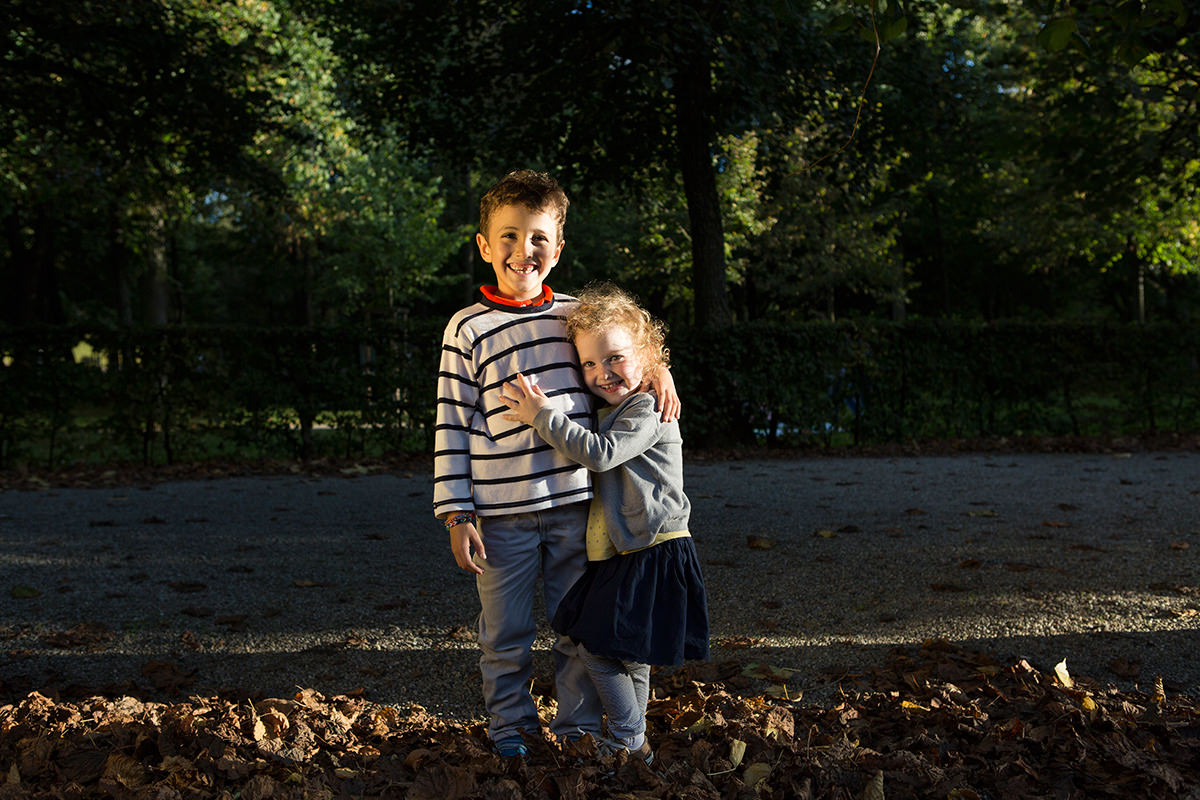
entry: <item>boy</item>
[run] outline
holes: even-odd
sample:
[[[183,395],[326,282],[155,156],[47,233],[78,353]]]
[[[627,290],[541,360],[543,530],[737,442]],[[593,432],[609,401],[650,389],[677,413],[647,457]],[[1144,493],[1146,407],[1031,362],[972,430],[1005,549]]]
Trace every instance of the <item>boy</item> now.
[[[589,395],[582,382],[574,349],[567,338],[563,321],[576,299],[555,293],[543,282],[561,256],[568,198],[555,181],[545,174],[526,170],[510,173],[483,196],[477,244],[482,258],[492,266],[498,284],[482,288],[483,299],[453,315],[445,330],[438,382],[434,509],[449,531],[452,551],[459,568],[475,574],[480,601],[479,638],[485,704],[490,716],[489,733],[497,750],[504,758],[526,754],[522,734],[539,731],[538,711],[530,694],[531,648],[538,630],[532,613],[534,586],[541,572],[547,614],[552,618],[560,600],[586,567],[585,535],[591,489],[587,470],[561,456],[526,425],[502,419],[508,409],[500,399],[503,386],[520,372],[534,379],[559,410],[588,427],[594,426]],[[572,641],[559,635],[553,646],[558,711],[550,729],[562,741],[599,734],[602,711],[594,687]],[[678,414],[678,399],[668,373],[660,375],[663,416]]]

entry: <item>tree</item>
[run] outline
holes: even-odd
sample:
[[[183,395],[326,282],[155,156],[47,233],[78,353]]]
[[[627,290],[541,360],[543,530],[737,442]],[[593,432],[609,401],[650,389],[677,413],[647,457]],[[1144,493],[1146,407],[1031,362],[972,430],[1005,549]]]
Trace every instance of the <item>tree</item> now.
[[[809,6],[789,3],[759,2],[732,4],[713,1],[648,5],[630,0],[604,2],[494,0],[471,3],[374,5],[347,10],[323,4],[323,13],[340,14],[346,51],[357,66],[360,110],[369,118],[395,121],[414,141],[427,141],[448,160],[476,165],[486,172],[499,172],[513,164],[553,164],[568,183],[586,193],[594,185],[629,186],[634,179],[679,175],[687,204],[696,324],[719,327],[730,322],[724,239],[716,166],[721,135],[741,135],[776,114],[788,115],[829,73],[815,67],[829,55]]]
[[[168,278],[168,233],[189,193],[200,190],[219,177],[245,179],[254,173],[241,159],[242,148],[260,127],[269,100],[244,80],[260,65],[263,54],[252,38],[231,39],[228,18],[208,4],[189,0],[48,4],[17,0],[7,5],[10,23],[0,87],[0,163],[7,249],[5,285],[21,287],[21,299],[34,286],[35,317],[7,310],[10,322],[62,319],[66,313],[53,310],[66,286],[57,273],[70,268],[68,254],[41,242],[46,239],[63,241],[62,232],[76,231],[84,240],[78,249],[91,255],[89,267],[115,266],[119,274],[107,274],[107,295],[125,299],[136,252],[150,297],[160,298]],[[166,322],[166,308],[159,301],[146,308],[149,321]],[[132,320],[132,307],[126,303],[120,317]]]

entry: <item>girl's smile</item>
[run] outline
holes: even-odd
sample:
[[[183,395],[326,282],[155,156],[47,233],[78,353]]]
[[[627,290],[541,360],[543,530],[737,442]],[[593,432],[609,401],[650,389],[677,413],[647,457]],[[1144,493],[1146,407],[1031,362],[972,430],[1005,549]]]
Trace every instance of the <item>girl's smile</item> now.
[[[617,405],[630,395],[641,389],[644,373],[642,356],[635,346],[629,333],[625,328],[617,326],[605,330],[595,331],[580,331],[576,334],[575,341],[587,389],[611,405]]]

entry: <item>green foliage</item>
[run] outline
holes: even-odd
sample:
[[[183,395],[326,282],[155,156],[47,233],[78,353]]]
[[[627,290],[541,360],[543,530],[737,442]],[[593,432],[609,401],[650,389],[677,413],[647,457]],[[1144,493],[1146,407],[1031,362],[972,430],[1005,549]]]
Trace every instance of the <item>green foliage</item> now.
[[[432,441],[431,375],[436,374],[441,325],[415,324],[307,329],[177,328],[148,330],[61,328],[0,333],[0,443],[6,466],[30,459],[37,445],[50,466],[79,461],[138,461],[146,464],[195,460],[217,455],[308,458],[318,454],[313,429],[328,427],[340,435],[338,454],[350,456],[409,452],[426,448]],[[77,364],[71,350],[82,340],[93,355]]]
[[[673,373],[687,408],[681,421],[691,446],[850,441],[863,444],[966,437],[1108,435],[1154,431],[1200,431],[1200,328],[1194,325],[1154,325],[910,322],[863,322],[745,323],[723,332],[676,328],[671,337]],[[439,353],[440,325],[426,324],[309,328],[176,328],[152,330],[44,329],[0,332],[0,467],[38,460],[55,467],[80,461],[156,463],[201,460],[215,456],[309,458],[324,454],[350,458],[427,451],[432,445],[432,389]],[[88,343],[90,355],[76,360],[80,341]]]
[[[448,314],[460,304],[472,269],[487,279],[470,243],[479,192],[507,169],[527,165],[554,171],[573,197],[567,250],[552,285],[570,291],[592,278],[618,279],[678,326],[709,318],[749,321],[864,318],[1194,319],[1200,311],[1200,101],[1200,12],[1194,0],[948,4],[880,1],[647,4],[632,2],[331,3],[324,0],[144,0],[71,4],[10,1],[0,80],[0,321],[11,323],[320,325]]]
[[[703,398],[689,404],[681,422],[688,440],[742,445],[756,440],[829,443],[837,432],[846,434],[857,444],[969,437],[1105,435],[1164,430],[1192,431],[1200,427],[1200,372],[1195,361],[1200,332],[1194,325],[1127,326],[1074,323],[958,323],[927,321],[889,323],[864,321],[851,323],[753,324],[735,326],[728,337],[693,332],[672,336],[673,371],[683,398]]]

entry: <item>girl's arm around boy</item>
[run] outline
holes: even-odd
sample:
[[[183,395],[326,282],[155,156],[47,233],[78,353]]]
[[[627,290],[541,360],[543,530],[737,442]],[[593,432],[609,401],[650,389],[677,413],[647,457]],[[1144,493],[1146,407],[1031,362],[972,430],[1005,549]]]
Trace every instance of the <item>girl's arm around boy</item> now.
[[[535,428],[544,439],[569,458],[594,472],[608,471],[644,453],[656,444],[661,437],[660,416],[655,409],[655,395],[643,392],[632,395],[614,410],[611,427],[603,433],[594,433],[571,420],[554,406],[540,388],[519,372],[515,381],[508,383],[501,399],[513,411],[504,418],[527,424]]]

